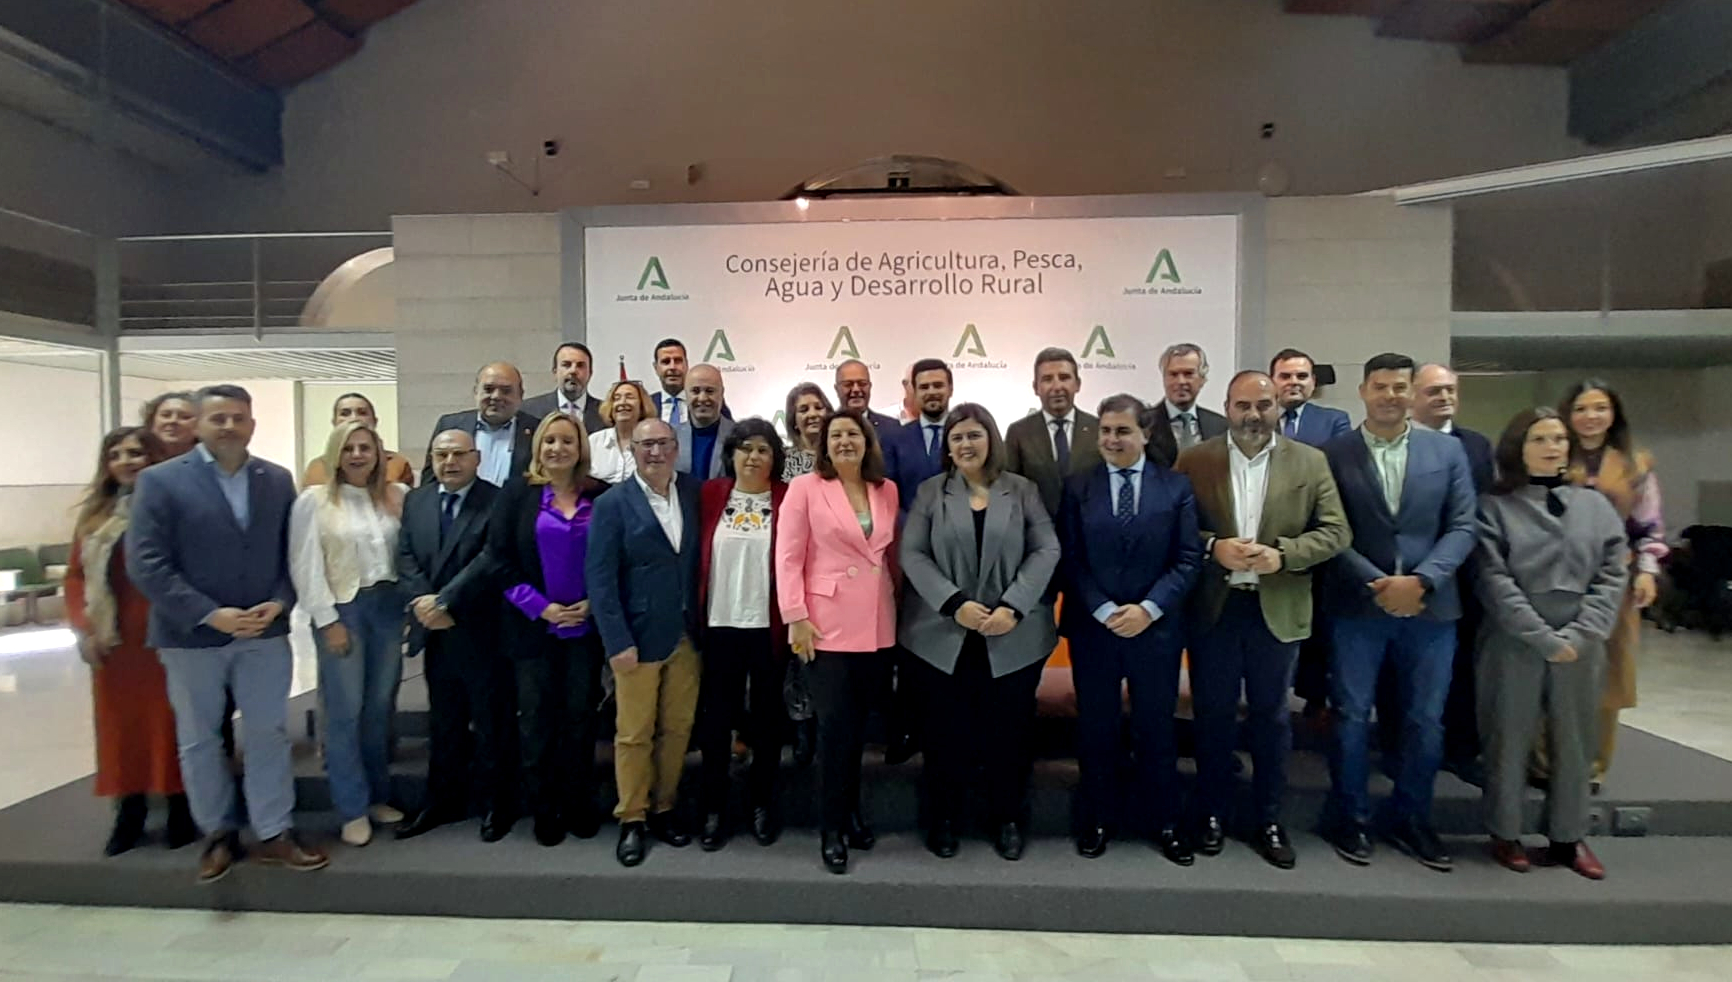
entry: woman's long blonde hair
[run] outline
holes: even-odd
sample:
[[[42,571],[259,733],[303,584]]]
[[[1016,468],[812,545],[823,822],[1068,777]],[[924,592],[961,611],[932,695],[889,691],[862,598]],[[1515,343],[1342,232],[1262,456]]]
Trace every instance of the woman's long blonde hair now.
[[[339,501],[340,490],[344,483],[342,461],[344,447],[356,432],[365,432],[371,437],[375,450],[375,464],[364,486],[375,507],[389,510],[392,504],[387,493],[385,448],[382,439],[373,427],[362,421],[351,421],[335,427],[328,439],[323,459],[329,474],[327,485],[328,500],[333,503]]]

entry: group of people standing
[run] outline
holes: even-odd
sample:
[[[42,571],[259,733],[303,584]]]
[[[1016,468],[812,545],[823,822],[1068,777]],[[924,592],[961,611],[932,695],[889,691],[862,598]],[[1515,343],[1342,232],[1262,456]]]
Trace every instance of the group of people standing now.
[[[1583,841],[1590,789],[1610,762],[1618,708],[1633,704],[1636,627],[1665,551],[1657,485],[1610,385],[1584,381],[1559,406],[1519,414],[1495,444],[1454,424],[1456,381],[1449,369],[1385,353],[1363,367],[1364,425],[1314,402],[1315,363],[1292,349],[1228,382],[1221,414],[1198,405],[1210,368],[1201,347],[1175,344],[1160,359],[1165,398],[1152,405],[1120,393],[1082,411],[1077,359],[1057,347],[1036,355],[1032,384],[1042,408],[1005,429],[978,403],[952,405],[953,375],[939,359],[916,361],[904,382],[906,421],[872,411],[870,370],[857,360],[837,367],[833,392],[803,382],[788,393],[784,427],[730,416],[722,374],[667,339],[653,352],[658,392],[629,380],[591,397],[592,355],[578,342],[554,352],[554,391],[525,403],[522,373],[500,362],[476,374],[476,405],[438,420],[420,477],[380,440],[372,404],[354,393],[337,400],[327,452],[309,467],[298,495],[287,471],[246,452],[254,424],[246,391],[222,384],[147,405],[145,425],[111,432],[77,525],[68,604],[95,676],[99,793],[120,798],[111,854],[141,841],[148,794],[169,795],[169,845],[204,839],[200,880],[220,879],[242,853],[228,719],[242,712],[246,809],[258,860],[314,870],[329,860],[295,835],[286,705],[290,671],[287,612],[298,600],[315,628],[325,764],[346,844],[365,846],[379,824],[408,839],[479,813],[481,838],[497,842],[524,816],[541,845],[597,835],[596,714],[612,691],[619,862],[641,864],[652,842],[719,850],[728,841],[736,731],[752,751],[743,811],[759,844],[778,839],[781,748],[802,725],[815,728],[823,865],[840,874],[877,838],[861,805],[861,762],[870,711],[884,709],[893,742],[924,753],[922,808],[928,850],[942,858],[959,852],[973,777],[984,777],[984,820],[995,852],[1011,861],[1023,855],[1036,688],[1060,634],[1069,640],[1078,711],[1077,852],[1098,858],[1116,836],[1139,834],[1181,866],[1224,850],[1233,814],[1240,700],[1245,702],[1253,773],[1248,841],[1273,866],[1297,861],[1281,817],[1296,666],[1317,661],[1333,733],[1328,840],[1349,863],[1372,861],[1373,815],[1366,788],[1375,714],[1396,786],[1378,827],[1388,842],[1435,870],[1452,866],[1430,823],[1432,784],[1449,748],[1459,774],[1482,759],[1493,855],[1512,870],[1547,861],[1596,878],[1605,872]],[[432,741],[426,799],[408,816],[391,800],[391,720],[405,656],[425,652]],[[1178,776],[1174,711],[1187,654],[1200,776],[1187,807]],[[1520,846],[1523,790],[1538,768],[1548,789],[1547,848],[1531,855]],[[695,825],[677,800],[685,756],[693,743],[703,754]]]

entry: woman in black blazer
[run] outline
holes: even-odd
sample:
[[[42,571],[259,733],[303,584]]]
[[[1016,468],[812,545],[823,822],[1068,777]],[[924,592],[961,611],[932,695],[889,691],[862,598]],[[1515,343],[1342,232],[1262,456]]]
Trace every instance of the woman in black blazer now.
[[[534,820],[534,837],[546,847],[559,844],[568,832],[583,838],[594,836],[600,827],[594,801],[595,718],[600,686],[601,648],[590,616],[584,564],[593,501],[608,485],[587,476],[591,447],[579,421],[556,411],[542,419],[532,439],[533,455],[526,475],[507,484],[498,497],[490,519],[488,545],[495,577],[505,587],[505,646],[515,665],[524,801]]]

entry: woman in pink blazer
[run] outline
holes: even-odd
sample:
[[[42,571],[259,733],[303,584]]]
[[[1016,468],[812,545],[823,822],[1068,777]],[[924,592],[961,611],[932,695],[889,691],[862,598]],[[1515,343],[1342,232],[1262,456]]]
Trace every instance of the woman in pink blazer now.
[[[875,428],[856,411],[841,411],[825,419],[814,472],[792,480],[778,515],[775,553],[778,602],[794,654],[807,664],[818,721],[818,756],[821,794],[821,855],[826,868],[838,874],[847,872],[848,848],[870,850],[876,839],[860,813],[859,790],[865,720],[872,696],[882,688],[889,663],[885,650],[895,645],[895,565],[898,506],[897,487],[887,479]]]

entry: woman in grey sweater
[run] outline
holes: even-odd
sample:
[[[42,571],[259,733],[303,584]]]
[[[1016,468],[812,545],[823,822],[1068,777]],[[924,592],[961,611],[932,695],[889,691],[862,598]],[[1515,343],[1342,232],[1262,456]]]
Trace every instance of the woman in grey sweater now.
[[[1590,771],[1596,740],[1596,713],[1605,661],[1605,643],[1616,622],[1628,574],[1628,545],[1621,519],[1601,494],[1563,482],[1569,452],[1568,431],[1554,410],[1541,408],[1520,413],[1505,429],[1497,447],[1498,478],[1493,491],[1480,499],[1478,588],[1486,610],[1477,657],[1480,726],[1486,742],[1486,810],[1494,858],[1508,869],[1525,873],[1533,863],[1565,866],[1590,879],[1604,878],[1604,868],[1583,841],[1588,822]],[[1553,763],[1544,819],[1550,847],[1530,857],[1520,843],[1528,757],[1543,720],[1548,729]]]

